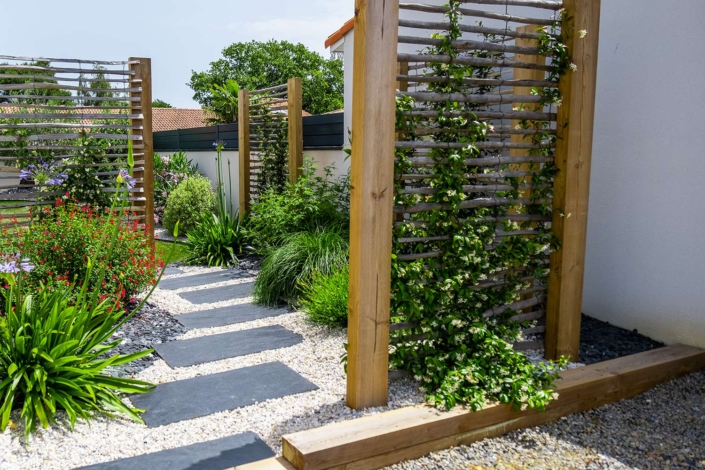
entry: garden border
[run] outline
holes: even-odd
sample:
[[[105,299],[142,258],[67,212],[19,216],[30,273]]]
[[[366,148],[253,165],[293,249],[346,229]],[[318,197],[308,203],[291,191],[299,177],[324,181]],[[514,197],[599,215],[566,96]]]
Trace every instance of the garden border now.
[[[549,405],[545,411],[537,410],[515,411],[511,405],[493,405],[476,412],[461,407],[445,412],[426,406],[412,406],[283,436],[283,456],[236,467],[236,470],[343,470],[379,468],[422,456],[431,452],[499,436],[511,431],[552,422],[564,416],[585,411],[624,399],[633,397],[663,383],[705,368],[705,350],[685,345],[674,345],[566,371],[555,385],[560,397]]]

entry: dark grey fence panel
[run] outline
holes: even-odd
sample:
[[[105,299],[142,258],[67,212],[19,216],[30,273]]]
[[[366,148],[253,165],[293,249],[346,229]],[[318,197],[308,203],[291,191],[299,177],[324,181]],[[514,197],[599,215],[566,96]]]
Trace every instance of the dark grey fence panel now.
[[[225,143],[227,149],[238,149],[238,124],[227,124],[221,125],[188,129],[154,132],[154,151],[159,152],[212,150],[214,141],[221,140]],[[328,149],[337,150],[341,149],[344,144],[346,137],[344,133],[344,113],[337,113],[303,117],[303,128],[304,150],[324,150]]]

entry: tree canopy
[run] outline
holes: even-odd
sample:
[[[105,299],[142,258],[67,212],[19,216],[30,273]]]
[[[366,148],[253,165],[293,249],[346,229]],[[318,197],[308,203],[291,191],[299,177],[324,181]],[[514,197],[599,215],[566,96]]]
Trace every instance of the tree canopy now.
[[[192,71],[192,77],[188,84],[194,91],[193,98],[204,107],[213,108],[213,90],[215,85],[224,86],[229,78],[235,80],[241,88],[252,90],[283,84],[290,78],[301,77],[303,84],[303,94],[302,103],[303,109],[313,114],[319,114],[343,108],[343,62],[336,59],[326,59],[319,54],[306,48],[303,44],[295,44],[285,41],[271,40],[267,42],[254,41],[242,43],[235,43],[222,50],[223,58],[211,63],[209,71],[203,72]]]
[[[159,99],[155,99],[152,103],[152,107],[155,108],[172,108],[174,107],[170,104],[164,101]]]

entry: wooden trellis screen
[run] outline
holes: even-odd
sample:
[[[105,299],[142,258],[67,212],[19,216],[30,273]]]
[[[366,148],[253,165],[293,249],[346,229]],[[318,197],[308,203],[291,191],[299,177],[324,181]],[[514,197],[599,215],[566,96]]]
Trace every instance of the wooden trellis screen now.
[[[434,189],[425,182],[438,162],[429,157],[432,149],[464,148],[467,143],[439,138],[438,113],[432,105],[437,102],[458,102],[456,113],[492,125],[492,133],[474,145],[481,151],[474,158],[464,161],[463,192],[468,195],[461,208],[505,208],[518,202],[525,206],[534,204],[528,192],[532,187],[530,168],[554,162],[558,171],[553,180],[552,216],[532,215],[514,209],[497,211],[483,220],[495,233],[495,242],[484,248],[492,251],[504,238],[534,236],[531,225],[506,234],[498,223],[503,220],[550,224],[563,247],[543,260],[550,273],[545,279],[528,276],[523,298],[511,305],[501,305],[485,313],[485,318],[512,309],[516,320],[540,320],[540,324],[524,332],[527,339],[514,347],[527,349],[542,346],[534,335],[545,332],[546,357],[553,359],[565,354],[575,358],[578,353],[593,118],[600,0],[466,0],[461,3],[486,5],[484,10],[463,8],[462,37],[452,44],[457,53],[455,57],[408,52],[442,43],[429,33],[448,29],[445,7],[374,0],[356,0],[353,96],[350,286],[350,314],[348,338],[348,405],[355,408],[385,405],[387,400],[390,328],[393,341],[423,339],[414,323],[401,318],[390,320],[390,281],[393,224],[415,224],[414,214],[439,209],[438,203],[392,207],[395,182],[401,182],[401,194],[433,194]],[[551,25],[550,17],[565,8],[561,26],[574,68],[555,82],[548,81],[550,62],[538,52],[536,27]],[[439,63],[465,64],[483,68],[489,73],[462,79],[463,89],[452,96],[427,91],[428,84],[449,80],[433,72]],[[433,237],[399,239],[394,246],[410,246],[394,253],[398,262],[444,258]],[[398,141],[395,129],[394,89],[416,101],[407,116],[419,119],[414,128],[415,139]],[[528,156],[532,149],[548,145],[525,138],[536,133],[536,124],[558,136],[552,158]],[[538,106],[539,97],[531,94],[531,88],[560,90],[563,102],[561,107]],[[395,175],[394,148],[412,150],[412,172]],[[491,289],[502,284],[505,274],[514,273],[520,266],[471,285],[470,289]],[[510,188],[506,177],[520,177],[519,198],[495,195]],[[590,31],[586,39],[574,40],[580,30]],[[516,125],[529,119],[532,126]]]
[[[0,56],[0,210],[6,224],[23,224],[27,222],[29,209],[34,206],[51,205],[61,193],[56,186],[37,187],[35,180],[20,180],[20,170],[31,165],[47,164],[62,172],[79,165],[93,169],[92,174],[101,180],[102,192],[114,192],[115,179],[120,169],[127,169],[128,140],[132,142],[135,161],[134,173],[137,183],[129,195],[131,219],[147,225],[149,238],[153,242],[153,196],[151,94],[151,58],[131,58],[126,61],[108,61]],[[102,150],[85,158],[87,143]]]
[[[302,84],[301,78],[290,78],[287,83],[263,89],[251,91],[242,88],[239,93],[239,108],[238,112],[239,136],[239,210],[242,217],[249,212],[250,206],[264,189],[266,183],[262,177],[264,154],[270,152],[280,153],[278,147],[286,147],[288,155],[287,168],[289,182],[294,183],[299,179],[303,163]]]

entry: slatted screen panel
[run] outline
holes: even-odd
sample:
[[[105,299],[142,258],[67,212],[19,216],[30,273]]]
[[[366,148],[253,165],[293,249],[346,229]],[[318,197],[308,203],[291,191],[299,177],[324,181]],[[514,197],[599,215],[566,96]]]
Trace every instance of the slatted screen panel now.
[[[539,52],[537,28],[552,25],[561,3],[538,0],[467,0],[462,7],[461,38],[453,43],[456,56],[431,55],[425,47],[439,45],[442,41],[432,33],[444,34],[448,28],[447,7],[440,4],[400,3],[398,62],[398,96],[409,96],[415,100],[415,108],[404,115],[422,120],[414,130],[415,140],[397,141],[396,148],[410,150],[414,169],[408,173],[396,175],[404,194],[433,194],[434,188],[427,183],[438,160],[431,155],[437,148],[460,149],[468,145],[461,140],[450,142],[443,138],[438,113],[432,104],[439,102],[459,102],[454,115],[489,123],[493,129],[483,141],[477,142],[479,154],[465,161],[465,173],[457,176],[463,180],[463,191],[468,195],[462,206],[470,219],[475,208],[492,208],[492,214],[480,222],[495,231],[494,242],[485,246],[484,250],[493,250],[510,237],[530,237],[536,235],[531,226],[509,232],[502,231],[503,220],[550,224],[551,215],[526,214],[525,206],[534,204],[530,196],[532,172],[553,161],[553,157],[531,156],[531,149],[546,148],[547,142],[531,142],[537,124],[555,135],[556,106],[537,106],[539,97],[532,94],[532,87],[555,89],[558,85],[557,80],[548,80],[551,60]],[[501,305],[484,313],[485,319],[512,309],[514,321],[535,323],[524,329],[515,349],[522,350],[543,348],[547,277],[526,272],[519,278],[529,285],[522,290],[520,299],[509,305]],[[397,239],[395,256],[402,262],[426,262],[425,269],[433,269],[431,260],[442,265],[444,255],[442,243],[430,233],[426,237]],[[439,64],[468,64],[483,72],[462,78],[462,87],[452,96],[428,91],[428,84],[450,82],[449,78],[438,72]],[[392,312],[391,346],[430,339],[402,312]],[[423,225],[415,219],[417,214],[439,209],[440,205],[422,202],[412,206],[395,206],[396,226],[407,224]],[[498,289],[505,285],[505,276],[512,276],[513,283],[525,267],[517,266],[497,273],[470,286],[472,290]],[[520,198],[497,197],[496,193],[512,189],[507,178],[519,178]],[[524,204],[524,210],[506,209],[518,202]],[[548,269],[549,257],[545,252],[541,261]],[[531,129],[518,125],[531,119]]]
[[[110,61],[0,56],[0,213],[5,224],[27,224],[29,210],[33,207],[53,204],[63,193],[62,188],[51,184],[39,186],[33,178],[20,179],[20,171],[32,165],[50,165],[53,173],[68,173],[79,164],[91,169],[91,174],[100,180],[101,191],[114,193],[114,184],[119,170],[127,167],[128,142],[132,143],[135,160],[134,174],[138,184],[129,193],[129,206],[132,212],[131,219],[144,223],[146,219],[147,195],[145,191],[145,158],[151,159],[151,142],[145,147],[144,117],[146,112],[151,113],[151,101],[144,110],[144,96],[151,97],[151,79],[146,78],[148,90],[143,90],[144,65],[139,60]],[[83,158],[87,148],[98,149],[93,157]]]

